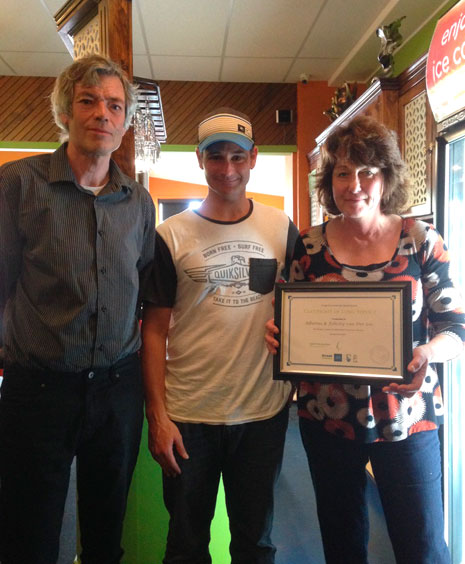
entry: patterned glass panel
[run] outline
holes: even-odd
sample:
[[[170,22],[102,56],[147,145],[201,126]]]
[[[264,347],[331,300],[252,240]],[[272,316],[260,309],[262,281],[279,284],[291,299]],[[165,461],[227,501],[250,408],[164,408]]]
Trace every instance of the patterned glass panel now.
[[[409,169],[411,184],[411,198],[410,203],[412,207],[416,206],[430,204],[430,193],[427,183],[427,164],[426,109],[426,92],[424,92],[415,98],[405,106],[405,161]]]
[[[323,220],[323,209],[319,203],[315,188],[316,176],[316,170],[314,170],[308,174],[309,189],[310,201],[310,222],[311,226],[319,225]]]
[[[76,59],[88,55],[100,53],[100,30],[98,14],[84,27],[74,36],[74,59]]]

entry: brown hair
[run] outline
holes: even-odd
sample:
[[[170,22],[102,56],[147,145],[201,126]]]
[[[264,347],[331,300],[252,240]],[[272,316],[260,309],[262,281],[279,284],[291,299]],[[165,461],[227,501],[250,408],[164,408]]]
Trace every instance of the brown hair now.
[[[320,204],[332,215],[338,215],[342,212],[337,208],[333,197],[332,182],[333,171],[338,157],[343,157],[357,165],[378,167],[381,171],[383,176],[383,191],[380,206],[383,213],[400,213],[406,209],[409,198],[409,184],[406,166],[401,157],[395,133],[372,118],[365,116],[355,118],[345,125],[339,126],[326,140],[321,149],[322,163],[317,175],[316,189]]]

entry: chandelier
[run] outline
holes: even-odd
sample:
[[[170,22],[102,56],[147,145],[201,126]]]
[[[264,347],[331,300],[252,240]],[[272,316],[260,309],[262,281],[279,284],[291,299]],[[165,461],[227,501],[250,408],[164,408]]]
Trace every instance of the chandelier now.
[[[166,142],[166,130],[161,99],[160,89],[157,83],[150,79],[134,77],[134,82],[138,85],[137,100],[137,109],[133,121],[134,127],[135,149],[135,164],[137,173],[142,173],[149,174],[154,167],[160,156],[160,143]]]
[[[145,108],[138,107],[134,116],[134,129],[135,151],[135,162],[136,172],[150,172],[154,167],[160,155],[160,144],[157,137],[155,125],[147,105]]]

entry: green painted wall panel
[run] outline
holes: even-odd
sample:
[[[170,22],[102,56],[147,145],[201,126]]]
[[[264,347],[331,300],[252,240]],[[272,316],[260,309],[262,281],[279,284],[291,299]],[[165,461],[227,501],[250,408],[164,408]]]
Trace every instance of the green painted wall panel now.
[[[153,460],[147,446],[148,427],[145,420],[144,425],[140,452],[129,495],[123,537],[123,547],[126,551],[121,564],[161,564],[164,553],[168,526],[168,515],[163,503],[162,488],[162,475],[160,466]],[[211,528],[212,540],[210,546],[210,550],[214,564],[224,564],[230,561],[229,552],[230,533],[225,504],[223,485],[220,484],[215,515]]]
[[[403,45],[401,47],[394,55],[394,76],[397,76],[410,66],[428,51],[437,21],[453,6],[457,3],[457,0],[450,0],[413,38]]]

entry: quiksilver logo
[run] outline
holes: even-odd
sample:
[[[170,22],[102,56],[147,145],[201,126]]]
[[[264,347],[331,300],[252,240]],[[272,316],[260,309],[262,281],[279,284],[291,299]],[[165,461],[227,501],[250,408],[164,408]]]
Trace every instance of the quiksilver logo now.
[[[244,257],[240,256],[232,256],[230,264],[213,265],[188,269],[187,268],[186,272],[190,278],[197,282],[205,282],[212,283],[216,285],[241,287],[248,285],[249,275],[249,267]]]

